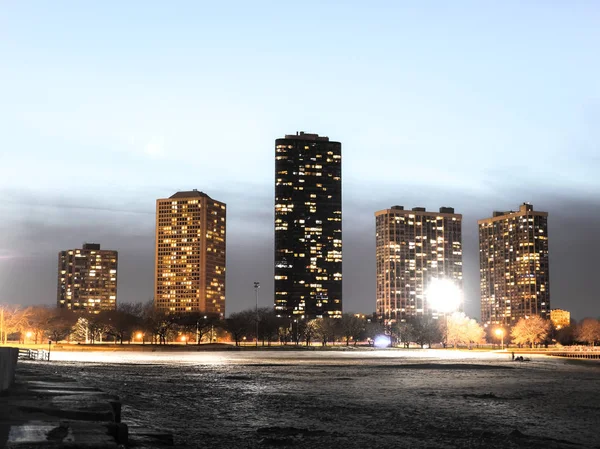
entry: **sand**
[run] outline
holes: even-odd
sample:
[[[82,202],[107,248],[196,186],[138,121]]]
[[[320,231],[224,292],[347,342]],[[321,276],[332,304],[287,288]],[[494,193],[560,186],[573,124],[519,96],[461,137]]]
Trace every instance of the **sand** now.
[[[313,448],[600,448],[600,364],[596,361],[576,361],[535,357],[529,362],[512,362],[508,354],[460,351],[373,351],[320,352],[316,351],[175,353],[54,352],[53,361],[46,369],[76,377],[86,384],[120,396],[124,402],[123,421],[173,431],[176,444],[184,447],[213,448],[249,448],[272,447]]]

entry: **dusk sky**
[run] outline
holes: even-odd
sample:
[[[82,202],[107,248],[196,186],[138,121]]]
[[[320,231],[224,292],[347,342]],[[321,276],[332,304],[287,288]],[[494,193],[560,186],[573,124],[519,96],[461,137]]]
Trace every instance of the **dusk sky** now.
[[[397,204],[434,210],[446,205],[463,214],[464,275],[467,313],[479,319],[477,219],[489,217],[493,210],[515,210],[524,200],[549,213],[551,306],[570,310],[576,319],[600,315],[600,295],[596,281],[600,267],[600,57],[600,2],[590,1],[419,2],[190,2],[115,1],[1,2],[0,13],[0,303],[56,304],[57,252],[92,241],[119,252],[119,302],[148,301],[153,294],[155,200],[194,187],[227,204],[227,314],[254,305],[253,281],[261,281],[261,306],[273,305],[274,139],[300,131],[319,133],[342,143],[344,312],[375,311],[375,211]]]

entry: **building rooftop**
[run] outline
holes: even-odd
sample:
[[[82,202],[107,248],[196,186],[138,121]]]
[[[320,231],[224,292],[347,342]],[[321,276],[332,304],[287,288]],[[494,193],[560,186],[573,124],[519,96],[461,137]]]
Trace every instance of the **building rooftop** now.
[[[210,196],[209,196],[203,192],[196,190],[198,189],[194,189],[191,191],[180,191],[169,197],[169,199],[183,198],[198,197],[203,197],[210,198]]]
[[[521,204],[518,211],[508,210],[510,211],[493,211],[491,218],[479,220],[479,222],[483,222],[491,220],[498,218],[505,217],[513,215],[526,214],[529,212],[533,213],[535,215],[547,215],[547,212],[535,211],[532,204],[526,202]]]
[[[329,138],[326,136],[319,136],[318,134],[306,133],[302,131],[298,132],[297,131],[295,135],[285,135],[285,139],[303,140],[316,141],[329,141]]]
[[[409,211],[404,209],[404,206],[398,205],[393,205],[390,209],[386,209],[378,212],[384,213],[389,210],[394,211],[402,211],[407,214],[411,212],[425,212],[428,214],[438,214],[438,212],[432,211],[427,211],[425,207],[414,207]],[[439,207],[439,214],[446,214],[459,215],[461,214],[456,214],[454,208],[446,206]]]

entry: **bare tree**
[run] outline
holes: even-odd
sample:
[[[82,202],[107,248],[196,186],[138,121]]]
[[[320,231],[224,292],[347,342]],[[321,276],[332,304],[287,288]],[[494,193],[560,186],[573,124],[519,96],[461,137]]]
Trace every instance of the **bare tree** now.
[[[600,341],[600,321],[592,318],[585,318],[576,328],[576,339],[580,341],[585,342],[593,346],[596,342]]]
[[[531,316],[529,317],[521,318],[512,329],[511,333],[514,343],[519,345],[528,344],[533,348],[535,344],[540,344],[546,340],[550,329],[550,322],[539,316]]]
[[[231,335],[235,342],[236,346],[240,346],[239,345],[245,335],[250,332],[255,322],[255,311],[249,310],[244,311],[231,314],[230,317],[225,320],[225,330]]]
[[[431,346],[433,342],[438,342],[442,340],[442,337],[438,320],[434,320],[431,316],[418,316],[410,321],[412,325],[414,333],[414,341],[423,348],[426,345]]]
[[[277,317],[272,308],[262,308],[258,310],[259,320],[259,339],[262,340],[262,345],[265,346],[265,339],[270,347],[272,340],[277,339],[281,320]]]
[[[311,344],[312,340],[316,337],[318,322],[319,321],[315,319],[311,320],[298,320],[299,334],[305,342],[307,347]]]
[[[0,311],[0,343],[6,344],[9,334],[22,333],[28,327],[32,312],[31,309],[24,309],[18,306],[0,306],[1,310]]]
[[[365,330],[364,332],[366,337],[372,342],[374,341],[377,336],[385,334],[386,329],[383,323],[376,321],[373,321],[365,323]]]
[[[410,346],[410,342],[414,340],[415,336],[415,330],[413,324],[410,322],[400,322],[402,321],[394,323],[391,327],[391,332],[398,342],[401,342],[404,347],[408,349]]]
[[[470,348],[472,344],[478,344],[483,342],[485,337],[485,332],[483,329],[475,320],[468,317],[463,313],[456,312],[447,318],[446,332],[446,340],[456,348],[461,344],[466,345]]]
[[[336,341],[339,330],[338,329],[340,320],[331,318],[319,318],[314,320],[314,327],[315,337],[320,340],[323,346],[326,346],[327,342],[330,341],[333,343]]]
[[[73,331],[73,328],[78,318],[77,314],[70,310],[66,309],[54,309],[53,313],[48,322],[47,334],[50,339],[55,342],[59,342],[66,339]]]
[[[35,306],[30,308],[31,314],[28,326],[33,335],[35,344],[43,342],[46,338],[50,320],[56,310],[45,306]]]
[[[342,315],[341,319],[339,320],[339,324],[340,332],[342,337],[345,341],[347,346],[349,346],[349,341],[353,339],[355,346],[360,335],[364,329],[364,321],[354,315],[346,313]]]

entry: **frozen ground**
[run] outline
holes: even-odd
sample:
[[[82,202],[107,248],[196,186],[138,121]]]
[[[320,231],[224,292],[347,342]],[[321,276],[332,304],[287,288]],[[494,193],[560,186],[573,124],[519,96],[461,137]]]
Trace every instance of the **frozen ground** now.
[[[147,353],[106,352],[53,353],[53,363],[46,369],[78,377],[84,384],[93,385],[120,396],[124,403],[124,422],[142,424],[173,431],[178,445],[203,448],[249,448],[272,447],[319,448],[600,448],[600,363],[591,361],[566,361],[540,357],[524,363],[511,362],[506,354],[411,350],[407,351],[326,352],[314,351]]]

